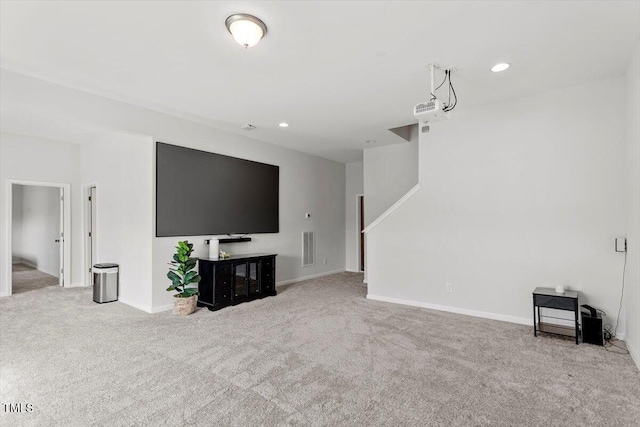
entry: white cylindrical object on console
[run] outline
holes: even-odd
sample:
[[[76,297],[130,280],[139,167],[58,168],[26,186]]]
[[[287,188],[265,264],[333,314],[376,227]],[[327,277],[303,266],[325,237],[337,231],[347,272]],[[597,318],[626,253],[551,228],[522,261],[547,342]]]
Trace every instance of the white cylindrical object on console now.
[[[214,260],[218,260],[219,258],[219,240],[217,239],[211,239],[209,242],[209,258]]]

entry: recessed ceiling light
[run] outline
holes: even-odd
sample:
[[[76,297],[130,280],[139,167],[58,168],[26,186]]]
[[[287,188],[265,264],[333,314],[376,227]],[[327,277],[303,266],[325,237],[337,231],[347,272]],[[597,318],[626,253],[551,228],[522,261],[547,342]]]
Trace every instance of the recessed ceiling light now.
[[[501,72],[507,70],[510,66],[510,64],[508,63],[499,63],[495,65],[491,68],[492,73],[493,72]]]
[[[267,32],[266,26],[262,20],[254,16],[246,14],[235,14],[230,16],[226,19],[225,24],[228,30],[239,44],[246,48],[254,46],[262,39]]]
[[[372,144],[376,142],[375,140],[368,140],[364,142],[367,144]]]
[[[290,127],[289,126],[289,124],[285,122],[280,122],[278,126],[284,128]]]

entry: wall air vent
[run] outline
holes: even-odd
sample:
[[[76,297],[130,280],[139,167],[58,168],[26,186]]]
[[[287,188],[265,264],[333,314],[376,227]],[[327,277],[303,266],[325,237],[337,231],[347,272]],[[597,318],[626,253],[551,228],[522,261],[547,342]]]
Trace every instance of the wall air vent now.
[[[302,231],[302,261],[303,259],[302,267],[315,265],[315,240],[314,231]]]

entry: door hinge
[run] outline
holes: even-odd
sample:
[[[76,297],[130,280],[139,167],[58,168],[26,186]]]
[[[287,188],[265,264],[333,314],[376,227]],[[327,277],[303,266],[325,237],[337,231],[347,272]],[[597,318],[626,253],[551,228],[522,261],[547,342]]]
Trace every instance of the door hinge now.
[[[60,271],[61,275],[62,274],[64,273],[64,269],[62,268]]]
[[[89,237],[92,237],[92,232],[90,232],[88,233]]]
[[[89,201],[92,201],[92,197],[90,195],[88,198]]]
[[[64,237],[64,232],[62,232],[60,233],[61,237]]]

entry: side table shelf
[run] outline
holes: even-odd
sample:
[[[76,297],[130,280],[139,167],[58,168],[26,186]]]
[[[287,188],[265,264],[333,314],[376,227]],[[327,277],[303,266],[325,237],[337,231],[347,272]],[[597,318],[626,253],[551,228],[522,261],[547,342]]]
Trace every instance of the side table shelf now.
[[[562,294],[558,293],[552,288],[537,287],[533,292],[533,316],[534,336],[537,336],[541,322],[540,308],[549,308],[574,312],[574,328],[558,326],[552,326],[557,329],[552,333],[575,336],[575,343],[579,344],[580,329],[579,324],[579,314],[578,291],[566,291]]]

